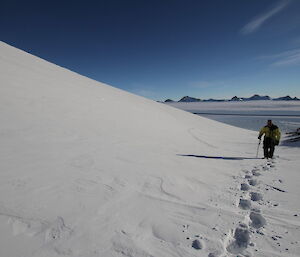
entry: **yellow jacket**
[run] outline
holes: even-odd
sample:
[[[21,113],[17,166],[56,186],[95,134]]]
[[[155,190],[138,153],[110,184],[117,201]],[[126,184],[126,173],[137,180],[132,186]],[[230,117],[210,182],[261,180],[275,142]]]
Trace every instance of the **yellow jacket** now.
[[[264,135],[265,135],[265,138],[270,138],[276,141],[280,141],[281,133],[279,129],[276,125],[273,124],[271,127],[267,126],[265,126],[260,130],[259,134],[259,138],[263,137],[261,136]]]

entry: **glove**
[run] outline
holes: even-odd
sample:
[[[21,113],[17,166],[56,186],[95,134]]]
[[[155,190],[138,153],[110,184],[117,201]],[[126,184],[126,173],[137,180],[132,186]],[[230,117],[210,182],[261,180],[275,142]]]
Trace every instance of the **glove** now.
[[[279,140],[275,140],[275,145],[279,145]]]

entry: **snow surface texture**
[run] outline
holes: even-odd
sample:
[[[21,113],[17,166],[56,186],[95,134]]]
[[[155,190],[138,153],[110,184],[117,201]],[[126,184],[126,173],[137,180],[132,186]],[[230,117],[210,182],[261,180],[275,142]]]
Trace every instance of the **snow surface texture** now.
[[[300,256],[299,186],[299,148],[277,147],[275,154],[280,156],[270,162],[255,158],[257,146],[257,133],[217,122],[130,94],[79,75],[0,42],[0,141],[0,257],[54,257],[59,256],[92,257],[96,256],[107,257],[127,256],[134,257],[153,256],[157,257],[196,256]]]

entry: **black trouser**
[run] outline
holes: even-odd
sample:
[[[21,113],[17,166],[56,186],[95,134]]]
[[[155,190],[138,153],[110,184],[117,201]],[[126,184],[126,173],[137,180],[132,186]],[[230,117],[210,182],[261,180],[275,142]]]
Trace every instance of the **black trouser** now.
[[[275,142],[272,138],[268,137],[265,137],[263,143],[264,153],[264,157],[267,158],[272,158],[273,156],[273,155],[275,148]]]

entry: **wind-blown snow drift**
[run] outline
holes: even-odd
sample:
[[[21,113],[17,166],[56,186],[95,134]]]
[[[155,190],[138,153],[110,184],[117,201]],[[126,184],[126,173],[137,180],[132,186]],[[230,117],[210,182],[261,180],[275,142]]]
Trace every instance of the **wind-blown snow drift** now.
[[[1,42],[0,47],[0,141],[0,256],[52,256],[160,256],[219,256],[223,254],[250,253],[255,250],[249,247],[249,240],[239,241],[234,232],[240,222],[246,222],[251,212],[238,208],[239,194],[248,193],[239,191],[237,187],[239,174],[256,164],[263,164],[262,160],[252,160],[256,152],[256,133],[240,129],[193,115],[171,107],[145,99],[84,77],[5,44]],[[238,235],[250,233],[251,221],[245,227],[236,230]],[[264,244],[261,251],[263,257],[273,248]],[[257,225],[263,218],[254,220]],[[251,216],[261,218],[257,213]],[[194,245],[201,246],[197,251]]]

